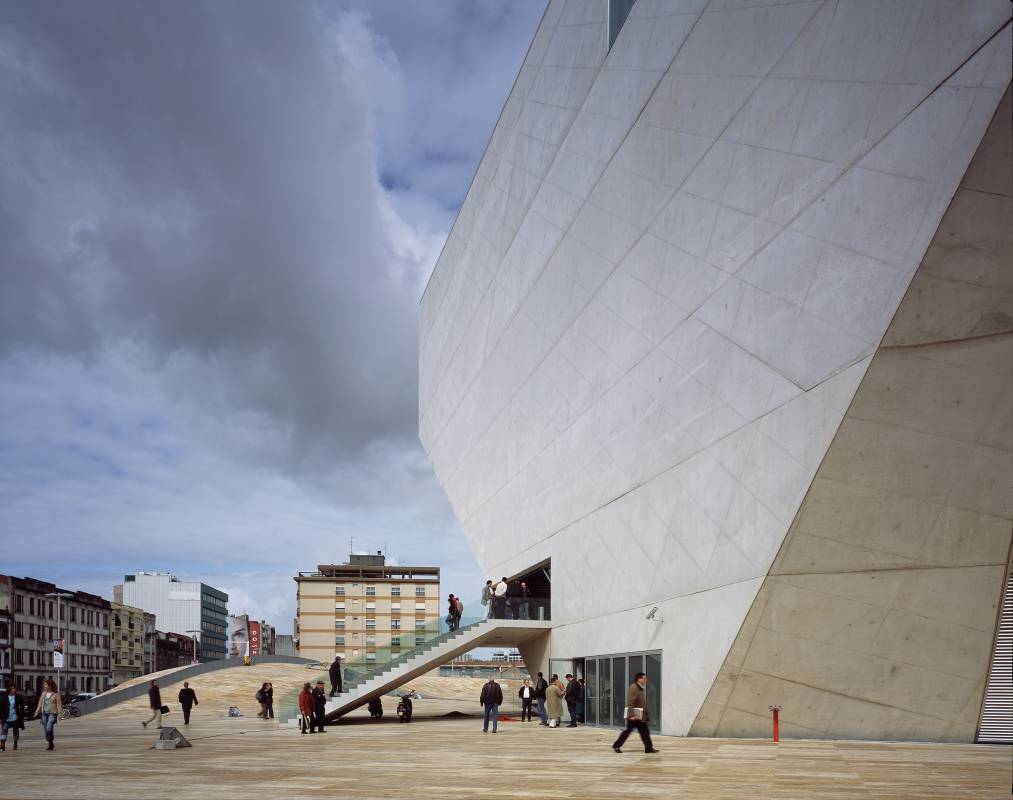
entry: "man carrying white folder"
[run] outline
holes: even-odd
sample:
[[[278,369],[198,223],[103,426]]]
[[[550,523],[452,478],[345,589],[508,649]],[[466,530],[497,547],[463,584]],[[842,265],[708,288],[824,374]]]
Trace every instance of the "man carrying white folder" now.
[[[637,730],[644,744],[646,753],[659,753],[653,746],[647,722],[649,718],[647,706],[645,687],[648,678],[642,671],[634,675],[634,681],[630,686],[627,692],[626,708],[623,710],[627,725],[613,744],[612,749],[618,753],[622,752],[621,748],[633,730]]]

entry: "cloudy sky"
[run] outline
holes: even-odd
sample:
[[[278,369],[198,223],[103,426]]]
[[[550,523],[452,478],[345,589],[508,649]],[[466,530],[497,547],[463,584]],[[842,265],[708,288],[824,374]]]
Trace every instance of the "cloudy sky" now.
[[[434,0],[430,2],[207,2],[163,3],[0,0],[0,482],[0,572],[37,577],[106,595],[126,571],[163,570],[208,581],[231,594],[230,610],[264,617],[290,633],[297,571],[346,558],[351,538],[356,549],[382,549],[400,562],[442,565],[445,589],[476,598],[481,576],[417,439],[417,303],[544,8],[543,0]]]

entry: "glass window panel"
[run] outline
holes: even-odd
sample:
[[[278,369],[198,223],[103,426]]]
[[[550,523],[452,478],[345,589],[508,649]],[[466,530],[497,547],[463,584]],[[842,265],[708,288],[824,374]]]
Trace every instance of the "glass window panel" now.
[[[585,707],[586,723],[592,725],[597,724],[598,718],[598,713],[597,702],[598,698],[597,675],[597,667],[598,661],[595,659],[587,659],[585,663]]]
[[[606,726],[611,725],[611,696],[612,692],[611,669],[611,663],[610,659],[599,659],[599,683],[600,687],[599,702],[599,724]]]
[[[626,666],[626,656],[612,658],[612,726],[621,726],[624,718],[623,712],[625,705],[627,685]]]
[[[628,668],[629,672],[629,683],[633,683],[633,676],[639,672],[644,672],[644,658],[642,654],[629,655],[629,664]]]
[[[649,714],[649,730],[660,732],[662,719],[662,653],[646,654],[646,673],[648,681],[647,686],[647,698]]]

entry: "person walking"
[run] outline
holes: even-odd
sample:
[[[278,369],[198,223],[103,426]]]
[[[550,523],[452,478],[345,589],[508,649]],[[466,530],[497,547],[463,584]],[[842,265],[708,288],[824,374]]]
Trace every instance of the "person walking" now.
[[[529,680],[525,679],[518,692],[518,696],[521,701],[521,718],[522,722],[527,721],[531,721],[532,710],[532,706],[534,698],[534,689],[529,685]]]
[[[577,727],[577,705],[579,701],[580,685],[572,674],[566,674],[566,684],[564,696],[568,711],[570,721],[567,727]]]
[[[62,711],[62,700],[55,683],[52,679],[46,679],[33,718],[40,718],[48,745],[47,750],[54,750],[55,726]]]
[[[258,718],[265,719],[267,718],[267,689],[268,685],[265,681],[256,693],[255,698],[260,706],[260,710],[257,714]]]
[[[621,748],[633,730],[637,730],[643,742],[646,753],[656,753],[660,751],[654,749],[647,722],[649,718],[645,690],[647,678],[643,672],[638,672],[634,677],[634,681],[627,690],[626,707],[625,711],[627,724],[611,748],[617,753],[622,753]]]
[[[333,661],[328,668],[329,679],[331,685],[330,698],[342,692],[342,678],[341,661],[340,656],[336,655]]]
[[[6,742],[9,732],[13,734],[13,750],[17,751],[20,732],[24,727],[24,716],[23,699],[17,692],[13,683],[8,683],[6,692],[0,696],[0,752],[4,752],[6,748]]]
[[[142,726],[146,728],[150,722],[155,721],[156,723],[155,728],[161,728],[162,704],[157,680],[152,680],[148,691],[149,703],[152,713],[148,720],[142,722]]]
[[[534,688],[534,695],[537,706],[537,712],[540,718],[540,723],[543,727],[548,725],[548,719],[545,706],[546,704],[546,695],[548,684],[542,672],[538,672]]]
[[[312,721],[314,708],[314,704],[310,682],[305,682],[298,699],[300,715],[300,728],[302,734],[314,733]]]
[[[576,708],[577,716],[577,721],[583,725],[585,722],[585,700],[586,694],[585,681],[582,677],[578,679],[579,691],[578,700]]]
[[[488,733],[490,717],[492,718],[493,733],[497,733],[499,707],[503,702],[503,697],[501,688],[494,677],[490,677],[487,683],[483,686],[480,697],[480,703],[484,709],[483,733]]]
[[[558,727],[561,721],[563,700],[565,693],[565,689],[559,680],[558,675],[553,674],[546,690],[546,710],[549,727]]]
[[[266,691],[266,718],[270,719],[274,719],[273,706],[273,684],[268,681]]]
[[[319,680],[312,692],[313,700],[313,722],[311,726],[312,733],[314,725],[321,733],[325,732],[325,724],[326,704],[327,698],[323,680]]]
[[[506,614],[506,597],[508,589],[507,577],[503,577],[499,583],[494,587],[493,602],[494,606],[493,617],[499,619],[505,618]]]
[[[481,599],[482,606],[486,606],[485,620],[491,618],[493,611],[493,603],[494,589],[492,580],[487,580],[485,585],[482,590]]]
[[[188,682],[184,682],[183,687],[178,694],[178,699],[183,713],[184,725],[189,725],[192,707],[199,704],[194,690],[190,688]]]

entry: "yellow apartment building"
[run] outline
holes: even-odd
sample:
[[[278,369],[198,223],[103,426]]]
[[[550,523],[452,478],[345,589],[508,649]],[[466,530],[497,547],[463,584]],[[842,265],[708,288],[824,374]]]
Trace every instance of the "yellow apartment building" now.
[[[145,647],[145,612],[141,609],[114,601],[111,605],[110,628],[110,647],[112,662],[113,685],[118,685],[128,680],[141,676],[147,672],[144,661]]]
[[[440,569],[435,567],[387,566],[382,552],[368,555],[352,554],[346,564],[319,565],[316,572],[302,572],[294,579],[297,584],[297,615],[293,625],[299,656],[330,663],[336,654],[348,663],[381,662],[420,645],[439,634],[439,621],[441,612]]]

